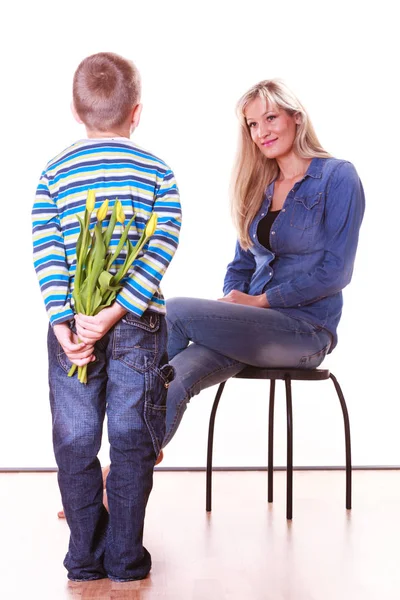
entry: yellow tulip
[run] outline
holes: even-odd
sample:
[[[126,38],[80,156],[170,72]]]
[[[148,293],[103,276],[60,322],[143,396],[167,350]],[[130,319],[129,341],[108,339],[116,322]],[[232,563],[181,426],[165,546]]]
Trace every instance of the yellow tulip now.
[[[125,216],[121,202],[118,199],[117,202],[117,207],[116,212],[117,222],[124,224],[125,220]]]
[[[95,192],[93,189],[89,189],[88,191],[86,203],[86,210],[90,213],[94,210],[95,204]]]
[[[106,199],[97,211],[97,220],[100,221],[104,220],[107,214],[109,201],[110,200]]]
[[[153,212],[147,224],[145,229],[145,233],[146,237],[150,237],[154,234],[157,224],[157,215]]]

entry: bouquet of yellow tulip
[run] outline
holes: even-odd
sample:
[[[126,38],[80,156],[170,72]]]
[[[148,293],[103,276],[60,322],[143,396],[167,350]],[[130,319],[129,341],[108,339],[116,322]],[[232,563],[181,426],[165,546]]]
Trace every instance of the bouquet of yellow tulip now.
[[[124,228],[125,216],[120,200],[115,201],[109,223],[103,233],[102,223],[107,214],[109,201],[105,200],[97,211],[97,220],[92,235],[89,229],[91,218],[95,205],[95,193],[93,189],[88,191],[84,218],[77,216],[80,226],[80,231],[76,247],[76,268],[73,295],[75,307],[75,312],[93,316],[112,304],[122,287],[121,281],[125,276],[139,252],[147,241],[154,233],[157,223],[157,215],[153,212],[137,244],[133,246],[128,237],[129,230],[135,218],[135,214]],[[118,244],[113,254],[109,247],[116,223],[120,223],[123,230]],[[127,247],[126,258],[114,275],[109,270],[120,254],[126,243]],[[78,378],[81,383],[87,383],[87,365],[78,368]],[[73,364],[67,376],[72,376],[78,367]]]

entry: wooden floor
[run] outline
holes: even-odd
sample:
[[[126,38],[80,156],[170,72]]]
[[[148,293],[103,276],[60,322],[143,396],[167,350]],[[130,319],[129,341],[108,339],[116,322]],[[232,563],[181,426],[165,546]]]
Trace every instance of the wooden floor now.
[[[144,543],[153,555],[153,570],[145,581],[119,584],[106,580],[81,584],[68,582],[62,563],[68,540],[68,525],[55,517],[60,504],[55,474],[0,474],[0,598],[7,600],[121,599],[150,600],[399,600],[400,593],[400,471],[355,471],[354,477],[353,511],[344,509],[344,472],[295,472],[293,521],[289,524],[285,518],[285,472],[275,473],[275,496],[273,506],[266,503],[266,472],[215,472],[214,477],[214,501],[212,515],[205,512],[205,474],[201,472],[157,472],[148,508]]]

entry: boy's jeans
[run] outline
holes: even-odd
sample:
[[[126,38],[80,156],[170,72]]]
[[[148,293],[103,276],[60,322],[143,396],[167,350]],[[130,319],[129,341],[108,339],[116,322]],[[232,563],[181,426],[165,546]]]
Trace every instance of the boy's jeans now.
[[[143,530],[146,504],[152,487],[153,468],[165,433],[166,395],[168,385],[173,376],[173,369],[168,363],[166,348],[167,339],[165,317],[147,310],[140,319],[129,313],[96,344],[95,353],[97,360],[88,366],[88,385],[81,384],[76,376],[66,377],[71,365],[50,327],[48,338],[50,399],[52,413],[54,450],[58,468],[58,478],[65,514],[71,533],[69,547],[64,563],[71,580],[87,580],[108,577],[118,582],[144,578],[151,568],[150,554],[143,546]],[[101,466],[97,457],[101,444],[103,421],[106,414],[110,447],[111,469],[106,482],[110,514],[104,509]]]
[[[163,446],[169,443],[176,431],[191,398],[205,388],[225,381],[239,372],[247,365],[268,368],[287,367],[313,369],[320,365],[331,346],[332,338],[329,332],[322,328],[302,320],[285,315],[282,311],[254,307],[212,300],[180,297],[167,300],[168,347],[169,358],[176,371],[176,377],[168,389],[166,431]],[[250,410],[245,402],[242,411]]]

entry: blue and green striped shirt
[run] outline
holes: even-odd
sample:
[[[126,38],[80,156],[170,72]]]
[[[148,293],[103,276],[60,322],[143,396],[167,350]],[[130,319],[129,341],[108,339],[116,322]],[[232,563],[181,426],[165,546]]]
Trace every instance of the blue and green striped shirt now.
[[[165,303],[160,288],[160,282],[177,248],[181,221],[181,210],[178,190],[173,173],[164,162],[135,145],[127,138],[83,139],[66,149],[49,162],[40,179],[32,212],[34,264],[51,325],[71,320],[74,314],[72,295],[76,262],[76,244],[79,233],[78,215],[83,218],[88,190],[95,189],[97,210],[105,199],[109,199],[109,214],[102,224],[106,227],[116,199],[121,200],[127,223],[135,213],[135,219],[130,229],[129,238],[133,245],[138,241],[152,212],[156,212],[158,219],[156,231],[135,260],[116,299],[119,304],[139,317],[148,308],[161,313],[165,313]],[[122,230],[122,225],[117,225],[110,246],[117,246]],[[115,272],[124,260],[126,253],[122,252],[113,267]],[[94,227],[97,215],[93,211],[90,228]]]

